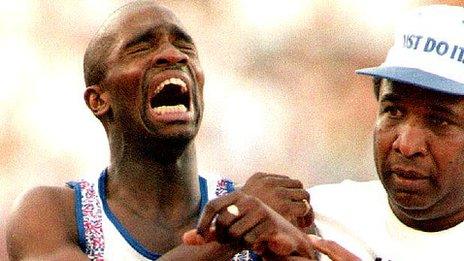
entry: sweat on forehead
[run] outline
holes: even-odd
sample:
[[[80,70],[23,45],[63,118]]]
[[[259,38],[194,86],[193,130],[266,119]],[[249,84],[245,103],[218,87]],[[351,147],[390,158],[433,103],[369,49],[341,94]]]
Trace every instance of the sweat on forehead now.
[[[157,20],[166,20],[177,25],[182,26],[179,20],[174,14],[174,13],[165,7],[160,5],[153,1],[134,1],[121,7],[111,14],[103,24],[90,42],[86,50],[84,57],[84,72],[85,82],[87,87],[101,82],[105,76],[106,69],[105,60],[108,56],[110,51],[118,37],[118,33],[129,23],[136,24],[143,23],[147,17],[155,18],[150,21]]]

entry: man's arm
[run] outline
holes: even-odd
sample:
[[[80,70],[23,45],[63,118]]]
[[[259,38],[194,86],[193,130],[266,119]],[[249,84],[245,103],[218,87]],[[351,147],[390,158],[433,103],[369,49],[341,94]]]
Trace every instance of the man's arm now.
[[[21,200],[14,210],[7,224],[7,244],[9,256],[12,261],[17,260],[89,260],[86,256],[80,249],[78,245],[77,230],[75,223],[74,210],[73,206],[74,196],[72,190],[67,188],[49,187],[38,187],[28,192]]]

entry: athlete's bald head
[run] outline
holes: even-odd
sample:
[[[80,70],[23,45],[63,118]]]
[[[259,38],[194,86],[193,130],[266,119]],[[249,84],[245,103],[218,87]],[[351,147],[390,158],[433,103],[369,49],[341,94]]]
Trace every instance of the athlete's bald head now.
[[[85,83],[87,87],[100,83],[105,77],[107,69],[105,62],[118,38],[120,26],[128,19],[132,19],[137,15],[145,15],[149,14],[154,15],[167,15],[180,24],[180,22],[174,14],[174,13],[165,7],[158,4],[154,1],[140,0],[142,1],[134,1],[123,6],[111,14],[99,29],[88,45],[84,57],[84,73]]]

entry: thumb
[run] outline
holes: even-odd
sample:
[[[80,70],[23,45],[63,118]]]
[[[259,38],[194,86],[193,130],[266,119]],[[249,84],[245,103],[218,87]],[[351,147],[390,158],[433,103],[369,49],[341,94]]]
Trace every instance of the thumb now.
[[[215,230],[214,228],[210,228],[206,237],[201,236],[196,229],[193,229],[188,231],[183,234],[182,239],[183,243],[187,245],[202,245],[216,240],[216,235]]]
[[[183,243],[187,245],[201,245],[206,244],[206,240],[200,235],[198,234],[196,229],[193,229],[188,231],[183,234],[182,239]]]

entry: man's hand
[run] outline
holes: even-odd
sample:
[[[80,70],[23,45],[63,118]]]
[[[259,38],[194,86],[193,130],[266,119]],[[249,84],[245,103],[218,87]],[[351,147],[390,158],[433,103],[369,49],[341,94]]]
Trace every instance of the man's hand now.
[[[317,236],[313,235],[308,235],[308,238],[312,246],[318,251],[326,255],[333,261],[361,261],[361,259],[341,246],[337,243],[335,241],[323,239]]]
[[[196,232],[188,232],[184,237],[185,244],[191,244],[200,245],[211,241],[215,241],[232,246],[238,250],[246,249],[250,249],[262,255],[280,257],[294,255],[305,257],[311,259],[315,259],[315,253],[306,235],[284,218],[258,199],[240,191],[235,192],[210,201],[206,206],[198,224]]]
[[[333,261],[359,261],[362,260],[335,242],[330,240],[326,240],[313,235],[308,235],[307,244],[311,244],[314,249],[328,256]],[[284,235],[276,235],[271,241],[269,248],[273,250],[277,253],[282,253],[289,252],[287,248],[291,248],[292,243],[292,239]],[[196,229],[186,232],[183,236],[183,242],[187,245],[202,245],[207,243],[207,241],[214,240],[214,231],[211,232],[207,240],[197,233]],[[266,259],[270,260],[291,261],[302,261],[315,260],[306,257],[296,256],[285,256],[281,255],[279,256],[273,253],[269,253]]]
[[[314,220],[313,211],[309,203],[310,199],[309,193],[303,188],[303,184],[298,180],[289,178],[288,176],[264,173],[256,173],[248,179],[245,185],[239,190],[249,195],[256,197],[266,204],[275,211],[294,224],[298,225],[301,228],[305,228],[311,226]]]

